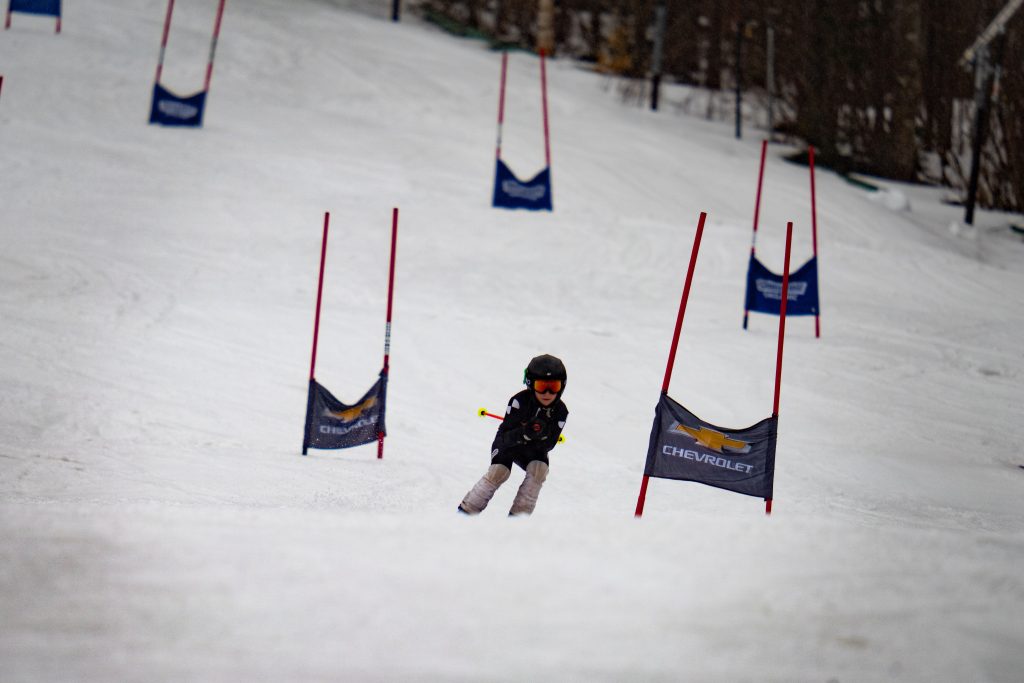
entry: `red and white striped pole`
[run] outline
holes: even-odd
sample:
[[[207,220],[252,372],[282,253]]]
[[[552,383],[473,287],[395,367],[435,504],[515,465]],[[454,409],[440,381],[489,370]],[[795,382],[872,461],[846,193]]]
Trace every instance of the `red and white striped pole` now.
[[[809,148],[810,185],[811,199],[812,227],[813,254],[817,263],[818,250],[817,245],[817,230],[816,207],[816,202],[814,148],[812,144]],[[815,313],[815,328],[816,338],[820,338],[820,313]],[[820,307],[820,285],[818,294]]]
[[[209,54],[203,91],[208,91],[211,82],[214,59],[220,31],[223,14],[226,0],[220,0],[218,7],[212,39]]]
[[[165,19],[155,80],[158,84],[160,83],[167,45],[174,6],[174,0],[169,0]]]
[[[661,392],[663,396],[668,393],[678,343],[680,336],[694,270],[707,214],[706,212],[701,212],[693,245],[680,306],[676,321]],[[644,474],[635,512],[635,517],[640,518],[643,513],[649,476]]]
[[[168,0],[168,5],[166,13],[156,73],[155,81],[158,85],[160,83],[167,45],[174,6],[174,0]]]
[[[329,225],[329,212],[325,212],[319,273],[315,314],[309,381],[309,390],[307,404],[307,410],[303,441],[302,455],[306,455],[309,445],[307,441],[313,401],[313,387],[315,375],[315,367],[317,351],[318,336],[324,276],[326,251]]]
[[[393,296],[397,238],[398,218],[399,211],[396,206],[393,210],[388,287],[387,304],[384,361],[383,371],[386,383],[389,373],[389,365]],[[384,439],[385,435],[383,431],[378,431],[378,459],[382,459]]]
[[[781,386],[781,379],[786,316],[788,297],[788,290],[793,223],[788,221],[787,226],[786,246],[784,264],[780,312],[775,383],[773,409],[772,416],[777,418],[779,414],[779,409]],[[764,501],[766,505],[765,514],[770,516],[772,508],[772,499],[768,498]]]
[[[753,222],[753,230],[751,248],[751,261],[755,257],[756,239],[759,220],[759,213],[762,190],[762,185],[768,140],[766,138],[762,143],[758,179],[755,203],[755,208]],[[745,307],[743,325],[743,329],[747,329],[748,325],[749,309]]]
[[[498,121],[496,152],[496,158],[500,160],[501,156],[502,135],[504,112],[507,66],[507,52],[503,52],[502,57],[500,81]]]
[[[545,152],[546,167],[550,168],[551,164],[549,134],[549,125],[546,80],[545,51],[542,48],[540,51],[540,61],[542,94],[542,104],[544,132]]]

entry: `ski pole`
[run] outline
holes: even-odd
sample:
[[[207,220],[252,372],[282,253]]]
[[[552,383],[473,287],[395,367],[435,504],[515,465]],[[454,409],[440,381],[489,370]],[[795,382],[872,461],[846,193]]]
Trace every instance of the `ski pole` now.
[[[483,407],[478,410],[478,415],[482,417],[491,417],[503,422],[504,417],[490,412],[485,408]],[[566,439],[564,435],[559,435],[558,443],[563,443]]]

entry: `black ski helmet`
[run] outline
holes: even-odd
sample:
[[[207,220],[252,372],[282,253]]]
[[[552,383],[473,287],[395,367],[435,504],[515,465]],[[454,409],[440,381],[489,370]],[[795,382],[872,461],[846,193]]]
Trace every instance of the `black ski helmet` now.
[[[524,373],[524,384],[531,385],[534,379],[554,379],[561,380],[563,384],[563,391],[567,380],[567,375],[565,367],[562,361],[558,358],[548,354],[544,354],[531,359]]]

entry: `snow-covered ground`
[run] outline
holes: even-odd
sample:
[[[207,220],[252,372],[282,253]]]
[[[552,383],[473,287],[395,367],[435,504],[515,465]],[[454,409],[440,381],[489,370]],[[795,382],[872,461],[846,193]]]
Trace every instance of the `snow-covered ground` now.
[[[306,0],[231,0],[227,7],[203,130],[167,129],[146,124],[165,1],[67,3],[59,37],[48,19],[19,14],[0,36],[0,629],[0,680],[1020,681],[1024,671],[1024,441],[1024,245],[1002,215],[981,211],[976,231],[950,230],[963,211],[940,203],[941,190],[888,185],[890,196],[873,195],[823,170],[817,176],[822,338],[807,317],[788,321],[773,515],[758,500],[682,481],[651,480],[643,519],[632,516],[698,213],[709,212],[670,394],[710,423],[745,427],[771,413],[778,318],[753,314],[747,333],[740,329],[760,140],[733,140],[731,125],[623,106],[600,77],[562,59],[548,62],[555,211],[548,215],[490,209],[499,59],[479,42],[455,39],[411,18],[388,22],[389,6]],[[475,415],[480,406],[500,413],[531,356],[558,354],[569,368],[567,442],[553,451],[551,474],[532,519],[506,518],[519,472],[477,519],[457,516],[454,507],[485,469],[495,422]],[[350,402],[371,386],[382,363],[391,208],[400,214],[386,446],[300,454],[323,212],[332,214],[316,378]],[[794,265],[811,256],[808,170],[782,161],[787,149],[773,145],[767,165],[757,253],[772,270],[781,271],[785,221],[795,220]],[[510,58],[503,156],[518,174],[528,176],[544,165],[537,59],[519,51]],[[215,1],[177,0],[163,81],[178,93],[201,86]]]

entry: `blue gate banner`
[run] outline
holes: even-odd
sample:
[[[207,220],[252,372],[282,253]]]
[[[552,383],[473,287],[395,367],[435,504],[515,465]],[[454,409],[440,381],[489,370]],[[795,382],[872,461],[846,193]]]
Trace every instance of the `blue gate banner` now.
[[[550,167],[546,168],[528,181],[520,181],[502,160],[498,158],[496,170],[493,198],[493,207],[513,209],[545,210],[552,211],[552,204],[550,174]]]
[[[781,312],[782,287],[783,275],[777,275],[769,270],[751,254],[748,271],[746,293],[746,310],[777,315]],[[816,257],[813,257],[789,276],[787,302],[787,315],[819,315],[818,283]]]
[[[202,123],[205,102],[206,90],[184,98],[177,95],[155,83],[153,95],[150,118],[149,122],[169,126],[182,126],[201,127]]]
[[[644,474],[650,477],[692,481],[742,494],[772,499],[778,417],[774,415],[746,429],[725,429],[703,421],[663,393],[657,407],[651,434]]]
[[[61,0],[9,0],[9,11],[42,15],[61,17]]]
[[[386,433],[385,422],[386,374],[381,372],[379,379],[368,392],[353,405],[347,405],[337,399],[326,389],[315,381],[311,380],[311,397],[307,415],[306,446],[320,449],[338,449],[356,446],[377,441],[379,433]]]

